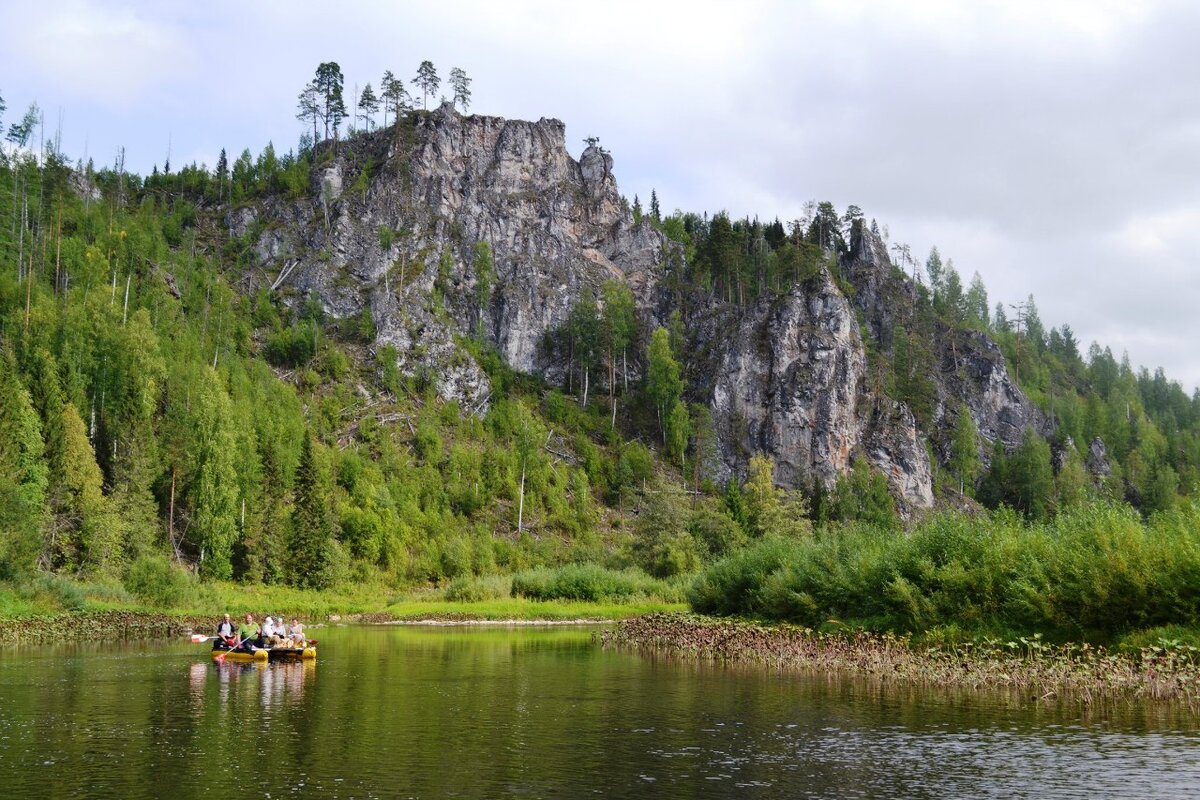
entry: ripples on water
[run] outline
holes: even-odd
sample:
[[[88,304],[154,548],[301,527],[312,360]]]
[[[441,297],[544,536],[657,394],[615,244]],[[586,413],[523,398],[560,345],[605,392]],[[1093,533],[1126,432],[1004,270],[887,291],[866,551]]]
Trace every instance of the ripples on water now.
[[[674,662],[597,649],[587,629],[462,630],[379,627],[323,630],[319,664],[213,665],[201,648],[183,644],[118,644],[0,652],[0,785],[9,797],[294,797],[762,797],[1200,797],[1200,762],[1196,718],[1149,706],[1082,712],[1072,705],[1044,706],[1007,696],[887,689],[861,682]]]

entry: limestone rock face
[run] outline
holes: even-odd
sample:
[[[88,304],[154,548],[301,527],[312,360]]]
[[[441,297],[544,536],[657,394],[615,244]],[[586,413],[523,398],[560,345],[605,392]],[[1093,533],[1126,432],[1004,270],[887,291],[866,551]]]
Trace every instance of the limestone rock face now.
[[[455,338],[483,332],[514,369],[554,376],[562,369],[541,346],[546,335],[560,327],[583,292],[596,292],[608,277],[630,281],[643,299],[651,293],[665,239],[645,221],[636,225],[618,193],[611,155],[592,145],[577,162],[567,151],[563,122],[547,118],[532,122],[458,114],[449,103],[437,110],[408,118],[398,127],[354,138],[313,171],[313,200],[275,204],[255,248],[269,270],[282,272],[290,261],[296,262],[282,289],[299,298],[314,292],[331,315],[345,319],[368,310],[378,330],[377,345],[394,345],[403,371],[428,376],[442,396],[470,407],[486,407],[489,391],[487,377]],[[496,275],[486,297],[477,292],[476,244],[490,245]],[[251,231],[251,222],[231,218],[231,227]]]
[[[959,402],[966,405],[983,440],[993,442],[998,438],[1009,451],[1020,445],[1027,427],[1045,435],[1048,421],[1025,395],[1008,372],[1003,355],[994,340],[980,331],[952,331],[939,321],[935,321],[932,342],[935,370],[931,377],[934,385],[933,430],[924,432],[933,438],[940,457],[947,461],[949,437],[936,434],[950,431]],[[850,254],[841,261],[843,272],[854,287],[853,302],[864,318],[867,328],[879,351],[886,354],[891,352],[892,338],[897,326],[910,321],[916,298],[916,288],[909,278],[891,263],[883,243],[877,235],[864,231],[854,237]],[[990,447],[981,447],[980,455],[986,462],[990,457]]]
[[[1089,472],[1097,478],[1102,480],[1110,475],[1112,471],[1111,463],[1108,458],[1105,443],[1100,437],[1095,437],[1089,445],[1085,464]]]
[[[816,479],[829,486],[850,468],[854,454],[860,452],[887,476],[893,492],[909,509],[932,506],[931,469],[911,415],[897,404],[870,396],[862,387],[867,365],[854,310],[824,270],[812,283],[794,288],[782,299],[764,299],[746,313],[735,331],[726,331],[724,352],[715,380],[712,403],[722,461],[727,471],[739,471],[750,454],[762,452],[774,457],[776,482],[783,486],[809,488]]]
[[[315,296],[334,319],[370,316],[377,332],[375,350],[392,345],[401,371],[424,378],[445,398],[472,412],[486,410],[491,390],[487,376],[462,343],[468,336],[488,339],[512,368],[559,381],[567,365],[545,345],[581,297],[614,278],[632,286],[644,327],[666,324],[673,311],[681,310],[688,344],[688,399],[712,406],[722,475],[741,474],[754,452],[773,456],[779,485],[809,488],[816,479],[829,487],[859,454],[884,474],[906,512],[933,505],[930,443],[936,458],[948,459],[948,423],[965,402],[983,438],[1016,448],[1028,426],[1043,433],[1047,423],[1008,375],[1000,349],[986,336],[934,327],[935,397],[927,431],[920,428],[910,408],[883,395],[868,365],[863,338],[887,358],[893,333],[916,308],[917,287],[891,263],[880,237],[860,232],[838,266],[853,293],[826,271],[780,296],[766,296],[744,309],[659,279],[671,246],[646,220],[636,224],[619,194],[611,155],[592,144],[575,160],[567,150],[564,123],[551,119],[528,121],[461,115],[447,103],[432,112],[411,114],[390,128],[319,148],[307,198],[277,198],[229,211],[225,221],[231,236],[241,238],[260,263],[254,279],[293,304]],[[493,265],[487,291],[481,291],[480,245],[489,246]]]

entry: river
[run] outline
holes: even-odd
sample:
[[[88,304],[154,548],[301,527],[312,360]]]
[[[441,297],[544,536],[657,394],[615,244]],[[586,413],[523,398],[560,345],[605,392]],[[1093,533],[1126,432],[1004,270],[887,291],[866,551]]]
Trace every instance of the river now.
[[[550,798],[1041,797],[1193,797],[1200,794],[1200,720],[1159,708],[1082,709],[1075,705],[1049,706],[1008,695],[887,689],[866,682],[691,663],[604,650],[593,644],[591,628],[469,628],[372,626],[316,628],[321,657],[310,664],[215,665],[203,647],[184,642],[128,642],[0,650],[0,785],[6,798],[171,798]]]

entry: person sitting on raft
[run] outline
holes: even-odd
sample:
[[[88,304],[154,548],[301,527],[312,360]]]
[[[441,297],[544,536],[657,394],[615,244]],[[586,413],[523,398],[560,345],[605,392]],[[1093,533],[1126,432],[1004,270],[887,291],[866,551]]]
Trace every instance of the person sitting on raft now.
[[[218,624],[216,634],[227,646],[232,646],[237,642],[236,631],[235,627],[232,622],[230,614],[226,612],[222,621]]]
[[[282,617],[274,618],[267,616],[263,625],[262,636],[265,646],[271,647],[275,647],[281,644],[284,632]]]
[[[246,613],[244,622],[239,626],[238,635],[241,642],[239,649],[243,650],[250,651],[252,646],[262,647],[261,630],[250,613]]]
[[[291,627],[289,628],[288,633],[291,642],[291,646],[295,648],[303,648],[305,645],[305,639],[303,627],[297,618],[293,618]]]

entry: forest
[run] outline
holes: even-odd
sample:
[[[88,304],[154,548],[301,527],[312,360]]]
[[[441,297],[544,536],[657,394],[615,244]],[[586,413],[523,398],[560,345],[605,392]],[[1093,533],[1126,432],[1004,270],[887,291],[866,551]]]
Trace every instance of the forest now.
[[[134,591],[178,576],[321,589],[355,582],[407,587],[581,565],[679,580],[773,538],[812,543],[851,530],[899,533],[905,525],[882,477],[861,461],[835,485],[788,492],[774,485],[771,460],[756,455],[743,475],[718,481],[712,423],[679,326],[645,329],[627,288],[615,280],[580,303],[549,345],[563,349],[572,365],[562,386],[510,370],[482,333],[460,344],[487,370],[495,394],[482,415],[438,399],[427,376],[400,374],[394,349],[375,348],[372,316],[329,319],[317,298],[287,298],[265,283],[249,237],[231,236],[226,214],[269,197],[302,197],[313,190],[309,172],[337,146],[345,118],[362,123],[349,138],[419,116],[439,85],[422,63],[421,109],[389,72],[378,99],[368,83],[347,114],[337,64],[323,64],[298,98],[304,134],[296,148],[280,154],[272,144],[206,165],[157,166],[145,177],[125,170],[123,150],[109,167],[71,160],[45,131],[36,105],[9,126],[0,161],[0,579],[16,586],[45,574],[122,583]],[[1017,306],[991,305],[978,273],[969,282],[935,249],[920,263],[903,244],[888,242],[898,278],[914,282],[917,300],[910,317],[883,342],[865,336],[873,384],[909,407],[945,460],[934,459],[938,504],[1001,526],[1045,526],[1086,508],[1127,508],[1122,524],[1148,525],[1191,504],[1200,462],[1200,396],[1093,343],[1084,354],[1069,325],[1044,328],[1032,296]],[[890,240],[856,205],[839,214],[830,202],[812,203],[797,221],[732,220],[726,212],[663,214],[655,192],[645,210],[636,196],[628,207],[678,245],[666,254],[663,281],[680,305],[700,300],[739,307],[803,283],[828,268],[845,293],[854,289],[838,272],[864,229]],[[946,431],[932,426],[931,340],[981,331],[996,339],[1021,387],[1053,423],[1049,440],[1031,430],[1012,452],[983,443],[966,412]],[[468,108],[470,79],[456,69],[453,103]],[[1103,441],[1106,468],[1089,470],[1089,446]],[[475,267],[487,274],[491,254],[481,242]]]

